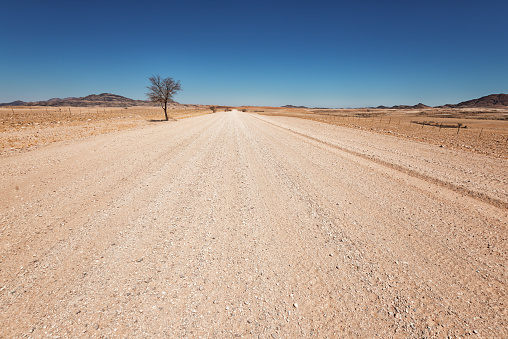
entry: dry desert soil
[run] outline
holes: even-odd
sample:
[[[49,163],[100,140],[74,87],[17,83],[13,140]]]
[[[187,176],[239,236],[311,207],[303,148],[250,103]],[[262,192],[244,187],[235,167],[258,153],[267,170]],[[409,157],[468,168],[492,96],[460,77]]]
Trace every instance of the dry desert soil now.
[[[269,116],[232,111],[142,125],[132,129],[53,143],[30,151],[4,154],[0,159],[0,338],[127,338],[131,337],[282,338],[312,337],[321,338],[508,338],[507,283],[508,160],[315,121],[279,116]]]

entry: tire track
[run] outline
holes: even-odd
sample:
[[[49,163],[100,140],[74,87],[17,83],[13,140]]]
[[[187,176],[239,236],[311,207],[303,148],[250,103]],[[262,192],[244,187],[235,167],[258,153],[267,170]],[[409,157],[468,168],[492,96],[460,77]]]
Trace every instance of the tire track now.
[[[365,159],[391,168],[412,176],[441,186],[455,191],[461,194],[467,195],[497,207],[508,209],[508,202],[491,196],[481,192],[471,190],[440,179],[435,177],[430,176],[409,168],[376,158],[363,153],[357,152],[352,150],[311,136],[279,125],[270,121],[256,117],[258,119],[275,127],[306,138],[326,145]]]
[[[453,250],[438,239],[434,234],[430,235],[421,231],[413,238],[407,238],[407,242],[413,239],[419,239],[411,248],[406,247],[403,240],[404,234],[412,233],[419,226],[412,221],[393,217],[383,211],[384,207],[377,204],[368,205],[372,196],[365,195],[353,187],[345,187],[341,190],[353,189],[358,195],[353,201],[353,205],[362,206],[363,211],[359,214],[355,219],[349,221],[337,214],[332,207],[335,203],[328,199],[334,197],[339,179],[333,175],[333,169],[323,167],[323,162],[319,163],[308,164],[310,151],[302,152],[305,148],[295,143],[290,144],[283,141],[282,137],[259,126],[258,133],[264,133],[267,140],[265,147],[272,147],[272,150],[280,149],[280,155],[274,158],[282,160],[283,156],[289,159],[299,159],[294,162],[306,169],[306,173],[313,173],[312,178],[320,178],[315,180],[311,180],[307,187],[313,187],[322,194],[320,200],[328,202],[320,207],[329,211],[325,212],[328,220],[341,220],[342,228],[355,228],[355,220],[362,220],[361,213],[376,213],[376,220],[383,220],[384,225],[391,225],[391,229],[384,229],[393,233],[395,237],[403,237],[394,243],[405,250],[398,252],[417,253],[426,261],[417,260],[411,265],[427,266],[426,270],[440,272],[439,274],[434,274],[437,281],[441,281],[439,287],[434,284],[420,286],[424,290],[435,290],[434,298],[437,302],[451,292],[450,277],[457,293],[463,294],[465,299],[475,300],[485,308],[481,313],[489,313],[495,319],[492,323],[498,323],[505,313],[498,315],[498,310],[506,296],[502,291],[507,282],[502,269],[495,273],[489,266],[496,261],[484,261],[482,266],[470,264],[475,261],[473,257],[462,251]],[[461,314],[464,309],[472,310],[477,307],[466,304],[459,304],[450,308],[454,303],[445,308],[445,312],[450,312],[454,309]],[[478,267],[491,272],[488,280],[490,288],[485,288],[486,280],[479,274],[475,272]],[[317,189],[322,182],[333,183],[333,191],[327,190],[326,186]],[[375,224],[364,225],[364,229],[374,230],[379,229]],[[292,168],[288,163],[281,166],[286,171]],[[470,248],[478,247],[478,243],[469,243]],[[412,224],[410,228],[402,226],[408,222]],[[372,259],[367,262],[374,262],[383,258]],[[355,182],[361,182],[361,178],[351,180]],[[377,170],[368,166],[368,170],[372,171]],[[298,168],[294,167],[293,173],[298,172]],[[429,215],[430,220],[438,218]],[[363,229],[356,232],[366,233]],[[413,277],[408,280],[418,280]],[[492,290],[498,291],[493,295]],[[363,178],[367,178],[361,171]],[[391,260],[396,262],[396,257]],[[286,146],[290,145],[294,150]],[[435,199],[431,195],[429,199]],[[381,243],[387,243],[381,239]],[[498,299],[500,303],[493,301]],[[396,271],[396,267],[391,268]],[[371,185],[367,187],[375,187]]]

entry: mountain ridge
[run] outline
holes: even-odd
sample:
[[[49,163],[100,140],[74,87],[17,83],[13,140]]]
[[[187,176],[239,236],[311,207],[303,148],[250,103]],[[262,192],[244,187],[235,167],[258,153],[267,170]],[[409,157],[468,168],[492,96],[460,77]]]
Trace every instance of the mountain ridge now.
[[[493,94],[474,99],[469,100],[461,102],[457,104],[453,104],[443,105],[446,107],[460,108],[479,107],[489,107],[504,106],[508,106],[508,94],[499,93],[501,94]]]
[[[115,107],[150,106],[159,106],[157,104],[147,100],[137,100],[114,94],[108,93],[102,93],[100,94],[92,94],[82,97],[52,98],[44,101],[26,102],[18,100],[8,103],[0,103],[0,106],[61,106],[84,107],[94,106]],[[467,108],[490,107],[497,107],[508,106],[508,94],[499,93],[501,94],[492,94],[478,98],[465,101],[455,104],[448,104],[434,107],[438,108]],[[423,109],[432,107],[421,103],[412,106],[406,105],[396,105],[391,107],[383,106],[375,107],[381,109]],[[186,106],[174,101],[168,102],[172,106]],[[303,106],[286,105],[287,108],[307,108]]]
[[[54,98],[48,100],[31,102],[26,102],[18,100],[13,102],[0,104],[0,106],[60,106],[83,107],[95,106],[116,107],[147,106],[159,106],[157,104],[147,100],[136,100],[110,93],[102,93],[100,94],[93,94],[83,97]],[[170,104],[175,105],[180,105],[176,102],[171,100]]]

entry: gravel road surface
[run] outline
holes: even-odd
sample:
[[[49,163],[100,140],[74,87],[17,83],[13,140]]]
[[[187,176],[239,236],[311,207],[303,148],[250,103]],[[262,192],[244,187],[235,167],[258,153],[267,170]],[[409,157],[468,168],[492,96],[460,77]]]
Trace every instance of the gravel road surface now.
[[[261,116],[233,111],[150,125],[137,129],[48,145],[32,151],[0,158],[0,337],[145,337],[256,337],[265,338],[326,337],[398,338],[454,337],[508,338],[507,283],[508,161],[296,118]]]

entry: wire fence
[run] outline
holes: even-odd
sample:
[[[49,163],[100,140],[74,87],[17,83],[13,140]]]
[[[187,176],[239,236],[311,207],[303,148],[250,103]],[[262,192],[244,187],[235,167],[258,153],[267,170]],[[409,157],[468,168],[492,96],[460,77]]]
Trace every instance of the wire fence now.
[[[146,119],[150,120],[157,119],[161,119],[164,115],[163,110],[159,107],[148,106],[126,107],[59,107],[43,106],[29,107],[24,106],[20,107],[0,107],[0,122],[4,130],[13,126],[23,126],[72,123],[87,121],[96,121],[116,119]],[[168,114],[178,117],[199,113],[203,113],[206,109],[193,108],[169,107]]]

